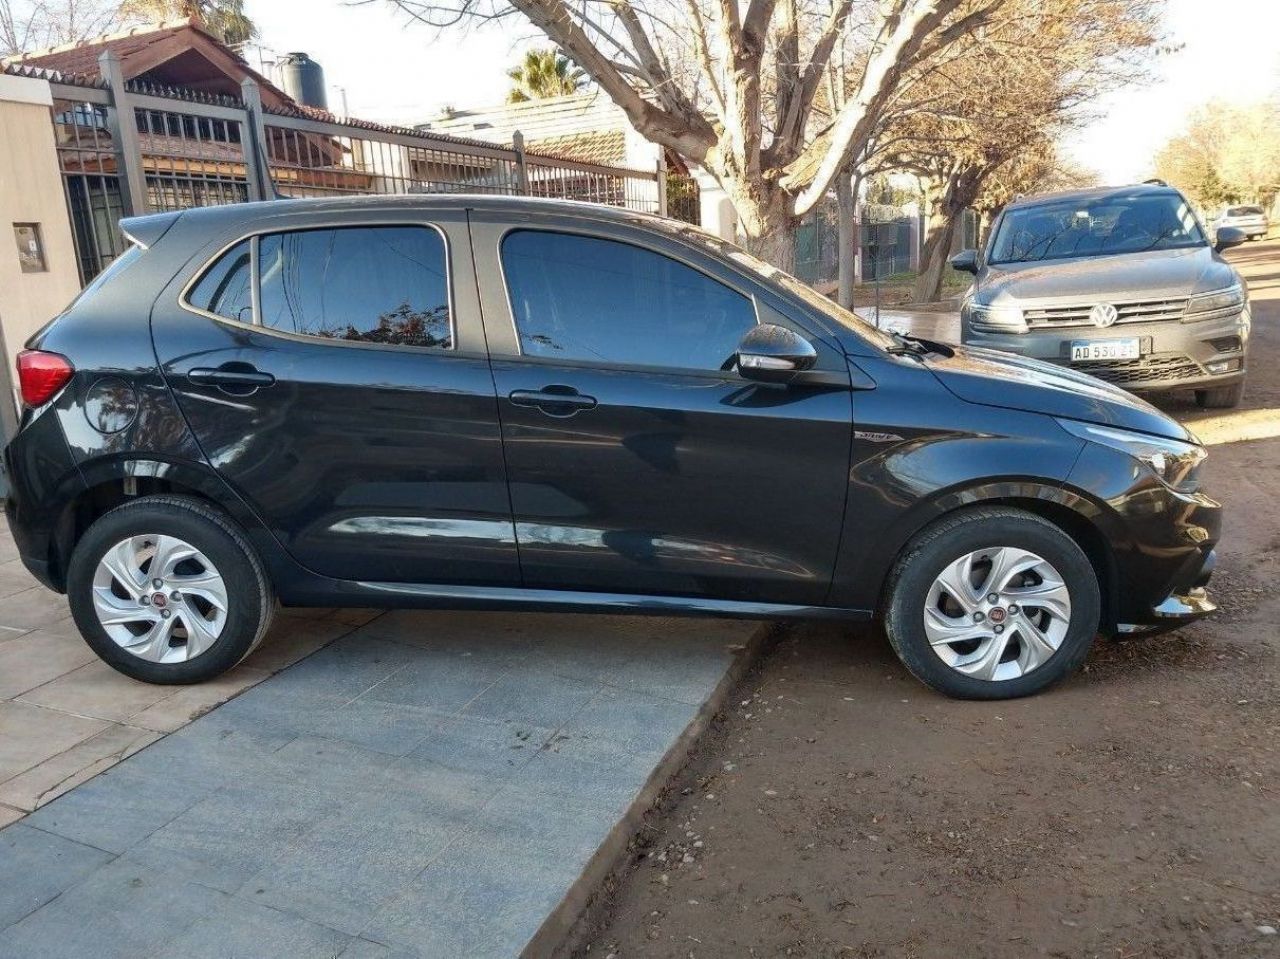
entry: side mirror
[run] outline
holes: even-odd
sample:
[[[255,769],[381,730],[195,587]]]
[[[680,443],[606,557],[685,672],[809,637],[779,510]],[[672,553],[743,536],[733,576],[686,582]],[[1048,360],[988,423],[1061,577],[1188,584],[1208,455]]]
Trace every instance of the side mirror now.
[[[949,262],[952,268],[958,271],[965,272],[976,275],[979,269],[979,262],[978,251],[974,249],[967,249],[961,251],[951,258]]]
[[[1246,242],[1248,237],[1244,231],[1236,227],[1222,226],[1216,232],[1214,250],[1220,252],[1226,249],[1240,245]]]
[[[739,375],[746,379],[762,382],[785,383],[798,373],[813,368],[819,356],[813,345],[791,329],[771,324],[760,324],[751,329],[741,340],[737,350],[736,359]]]

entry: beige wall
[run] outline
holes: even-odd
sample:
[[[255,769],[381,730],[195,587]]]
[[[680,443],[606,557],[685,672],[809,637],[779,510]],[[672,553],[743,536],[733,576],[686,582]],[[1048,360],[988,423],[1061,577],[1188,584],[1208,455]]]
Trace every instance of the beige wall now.
[[[51,115],[52,99],[47,81],[0,75],[0,332],[3,336],[6,375],[0,382],[13,383],[14,358],[30,335],[63,309],[80,289],[66,202],[57,161]],[[13,228],[14,223],[39,223],[48,272],[24,273],[21,269]]]

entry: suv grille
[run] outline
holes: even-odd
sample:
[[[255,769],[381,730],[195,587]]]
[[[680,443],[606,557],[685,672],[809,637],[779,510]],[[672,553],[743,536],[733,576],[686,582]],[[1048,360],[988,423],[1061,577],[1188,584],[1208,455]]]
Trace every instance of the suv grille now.
[[[1187,303],[1187,298],[1170,299],[1135,301],[1114,304],[1117,310],[1117,324],[1136,322],[1156,322],[1182,319]],[[1085,303],[1066,306],[1024,309],[1024,318],[1031,329],[1039,329],[1093,326],[1088,314],[1095,303]]]
[[[1131,360],[1073,364],[1071,368],[1117,385],[1154,381],[1174,381],[1199,377],[1203,375],[1201,367],[1186,355],[1160,355]]]

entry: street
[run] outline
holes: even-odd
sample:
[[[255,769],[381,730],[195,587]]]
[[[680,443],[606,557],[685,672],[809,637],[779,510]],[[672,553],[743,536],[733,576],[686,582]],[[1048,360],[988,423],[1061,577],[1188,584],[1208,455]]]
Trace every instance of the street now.
[[[1267,956],[1280,954],[1280,745],[1280,630],[1280,514],[1275,507],[1280,447],[1280,241],[1248,244],[1228,254],[1250,283],[1254,321],[1249,386],[1241,411],[1202,413],[1189,398],[1160,402],[1212,444],[1206,488],[1227,506],[1219,566],[1210,590],[1222,608],[1216,618],[1160,638],[1096,643],[1083,673],[1038,698],[1000,703],[951,702],[919,686],[898,663],[880,631],[812,624],[789,631],[740,687],[634,846],[630,865],[616,877],[596,928],[579,937],[578,954],[632,956],[1141,957]]]

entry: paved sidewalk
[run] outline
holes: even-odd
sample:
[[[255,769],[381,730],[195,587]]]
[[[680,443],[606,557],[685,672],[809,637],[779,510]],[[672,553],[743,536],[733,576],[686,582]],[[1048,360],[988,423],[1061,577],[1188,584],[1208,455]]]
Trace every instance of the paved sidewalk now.
[[[198,686],[164,687],[133,682],[100,662],[79,636],[64,598],[40,586],[21,564],[6,529],[0,532],[0,826],[4,826],[178,728],[249,687],[371,619],[377,612],[360,610],[300,610],[277,616],[273,630],[248,660],[215,682]]]
[[[722,678],[756,626],[746,623],[528,614],[390,613],[376,619],[0,831],[0,955],[8,957],[305,957],[512,956],[530,942]]]

